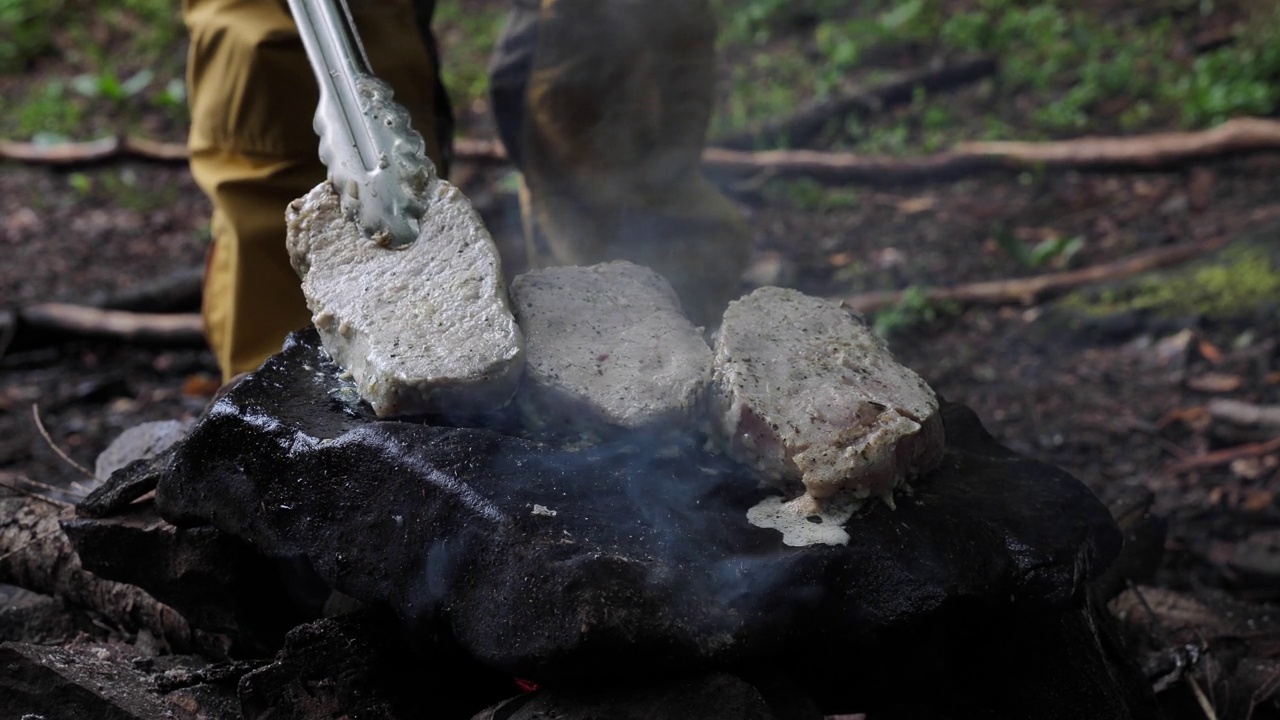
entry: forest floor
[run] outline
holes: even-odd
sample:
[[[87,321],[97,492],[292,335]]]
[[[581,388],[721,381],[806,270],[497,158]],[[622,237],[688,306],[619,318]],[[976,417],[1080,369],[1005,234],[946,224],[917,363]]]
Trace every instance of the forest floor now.
[[[1154,511],[1170,521],[1163,562],[1151,584],[1192,597],[1215,590],[1249,603],[1280,601],[1280,465],[1279,426],[1229,421],[1210,409],[1224,398],[1263,406],[1280,404],[1280,153],[1257,152],[1207,159],[1160,171],[1026,170],[910,184],[840,184],[766,177],[726,187],[750,221],[754,261],[742,285],[785,284],[822,297],[847,298],[870,290],[944,287],[1093,266],[1155,248],[1220,240],[1224,247],[1200,259],[1103,286],[1092,285],[1036,302],[981,306],[930,301],[915,291],[874,317],[900,361],[922,374],[942,396],[973,407],[995,437],[1012,449],[1068,470],[1104,498],[1120,487],[1137,486],[1154,492]],[[72,168],[0,163],[0,302],[11,309],[51,300],[84,303],[204,264],[210,206],[182,165],[125,160]],[[209,351],[70,339],[0,350],[0,472],[57,485],[80,479],[50,444],[87,466],[119,432],[142,421],[197,416],[219,383]],[[1275,106],[1188,109],[1193,97],[1141,96],[1142,88],[1101,89],[1088,103],[1070,99],[1080,83],[1020,84],[1009,79],[1038,59],[1008,51],[996,76],[829,128],[811,147],[895,156],[924,154],[962,140],[1004,138],[1033,140],[1204,127],[1229,116],[1274,114]],[[120,129],[180,143],[185,133],[180,94],[182,28],[133,37],[154,50],[150,65],[112,67],[110,79],[67,49],[87,37],[110,47],[128,30],[119,24],[53,33],[49,51],[0,75],[0,97],[7,97],[0,135],[26,141],[46,127],[44,142],[95,137]],[[750,121],[807,99],[743,90],[770,84],[794,89],[806,66],[829,72],[841,49],[831,38],[852,36],[868,21],[834,2],[791,3],[808,13],[757,0],[763,20],[736,18],[727,24],[725,88],[716,133],[749,129]],[[1247,43],[1243,3],[1117,3],[1137,21],[1168,24],[1169,69],[1108,53],[1106,63],[1137,62],[1134,72],[1172,83],[1206,54]],[[473,36],[495,32],[502,3],[466,2],[470,15],[442,2],[440,32],[446,57],[469,69],[452,71],[463,138],[492,137],[483,95],[482,57]],[[510,168],[463,163],[454,176],[482,210],[515,272],[522,264]],[[855,53],[865,62],[819,87],[798,88],[810,98],[877,81],[864,64],[886,72],[916,68],[933,57],[933,44],[908,36]],[[1106,16],[1108,2],[1091,2],[1058,14],[1077,29]],[[955,23],[946,27],[958,50],[971,50]],[[47,443],[32,420],[34,405],[48,430]],[[961,9],[999,4],[954,2]],[[896,19],[880,16],[879,32]]]

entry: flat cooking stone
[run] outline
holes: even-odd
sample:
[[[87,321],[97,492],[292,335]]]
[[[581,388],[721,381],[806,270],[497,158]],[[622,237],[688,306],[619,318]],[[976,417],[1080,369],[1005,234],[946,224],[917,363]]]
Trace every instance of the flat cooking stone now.
[[[993,441],[969,409],[951,403],[942,410],[948,443],[942,461],[899,500],[897,510],[873,502],[847,523],[847,546],[787,547],[778,532],[748,525],[745,512],[767,494],[745,470],[690,443],[683,454],[647,446],[638,434],[575,452],[486,431],[382,421],[343,400],[349,396],[311,331],[294,335],[283,350],[218,402],[181,445],[156,497],[162,515],[176,524],[210,523],[276,556],[305,555],[336,589],[366,602],[391,606],[423,637],[449,637],[486,664],[532,679],[619,677],[629,673],[771,661],[797,665],[811,675],[893,669],[886,658],[907,644],[918,649],[923,628],[944,629],[978,610],[994,618],[1009,612],[1055,612],[1073,606],[1083,583],[1115,557],[1121,538],[1104,506],[1085,487],[1062,471],[1017,455]]]

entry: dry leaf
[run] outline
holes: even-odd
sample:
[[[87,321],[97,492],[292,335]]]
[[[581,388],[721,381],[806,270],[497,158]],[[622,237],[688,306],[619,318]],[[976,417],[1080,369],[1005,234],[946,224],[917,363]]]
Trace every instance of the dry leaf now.
[[[1219,636],[1231,633],[1233,629],[1230,623],[1198,600],[1168,589],[1146,586],[1139,586],[1125,591],[1110,602],[1109,607],[1116,617],[1131,622],[1145,623],[1155,620],[1165,629],[1171,631],[1192,627],[1207,636]]]
[[[1203,430],[1211,423],[1212,418],[1205,406],[1195,406],[1187,408],[1175,408],[1165,413],[1156,423],[1158,428],[1163,429],[1175,423],[1182,423],[1194,430]]]
[[[1217,373],[1208,373],[1187,379],[1186,386],[1192,390],[1209,393],[1223,393],[1232,392],[1242,387],[1244,383],[1243,378],[1237,375]]]
[[[1212,343],[1206,340],[1201,340],[1198,345],[1200,355],[1211,363],[1216,364],[1220,363],[1223,358],[1223,353]]]
[[[181,387],[183,396],[211,397],[216,393],[221,386],[221,380],[211,375],[200,373],[186,376]]]
[[[1202,211],[1210,206],[1212,199],[1216,176],[1213,170],[1203,167],[1197,167],[1192,169],[1186,189],[1190,207],[1196,211]]]
[[[897,203],[897,207],[899,211],[905,214],[910,215],[931,210],[936,204],[935,198],[931,196],[923,196],[904,200]]]
[[[1232,461],[1229,465],[1231,472],[1237,476],[1249,480],[1257,480],[1273,472],[1280,463],[1280,458],[1274,455],[1266,455],[1261,457],[1241,458]],[[1247,496],[1253,493],[1266,493],[1267,499],[1265,503],[1260,500],[1256,501],[1262,504],[1260,508],[1248,508],[1250,497],[1246,497],[1245,505],[1247,509],[1261,509],[1269,506],[1274,499],[1274,493],[1261,489],[1254,489],[1246,492]]]
[[[1243,500],[1240,504],[1241,509],[1251,512],[1259,512],[1272,506],[1275,498],[1272,492],[1258,488],[1245,489]],[[1246,476],[1236,470],[1237,464],[1247,464],[1245,460],[1236,460],[1231,465],[1232,471],[1241,476],[1250,479],[1256,479],[1261,473],[1260,463],[1253,463],[1259,470],[1259,475]]]
[[[846,252],[839,252],[829,255],[828,261],[831,266],[838,268],[842,268],[847,266],[853,262],[853,254],[850,252],[844,251]]]

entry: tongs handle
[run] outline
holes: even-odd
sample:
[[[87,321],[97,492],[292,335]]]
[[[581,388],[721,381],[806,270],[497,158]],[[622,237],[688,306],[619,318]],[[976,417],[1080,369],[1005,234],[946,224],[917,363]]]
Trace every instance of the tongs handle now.
[[[392,99],[392,89],[373,74],[345,0],[287,0],[319,86],[320,97],[313,124],[320,139],[319,153],[348,216],[356,218],[363,234],[384,246],[402,246],[416,241],[425,207],[424,195],[436,170],[425,154],[425,141],[413,128],[408,112]]]

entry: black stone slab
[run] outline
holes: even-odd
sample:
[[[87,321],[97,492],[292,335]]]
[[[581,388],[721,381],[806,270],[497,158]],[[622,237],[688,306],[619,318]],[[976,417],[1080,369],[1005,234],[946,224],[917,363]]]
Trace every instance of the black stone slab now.
[[[969,607],[987,617],[1009,610],[1057,612],[1071,607],[1083,583],[1115,557],[1121,537],[1104,507],[1083,485],[1058,469],[1017,455],[993,441],[969,409],[952,404],[943,411],[949,443],[942,464],[898,499],[896,511],[873,502],[847,523],[848,546],[786,547],[777,532],[750,526],[744,513],[765,495],[747,470],[700,450],[698,441],[674,447],[669,439],[635,436],[576,452],[493,432],[378,420],[355,403],[310,332],[293,336],[284,350],[219,401],[178,450],[156,496],[161,514],[175,524],[212,524],[277,557],[304,556],[336,589],[361,600],[394,608],[423,639],[446,638],[491,666],[547,681],[633,672],[781,662],[875,666],[864,648],[888,648],[962,619]]]

